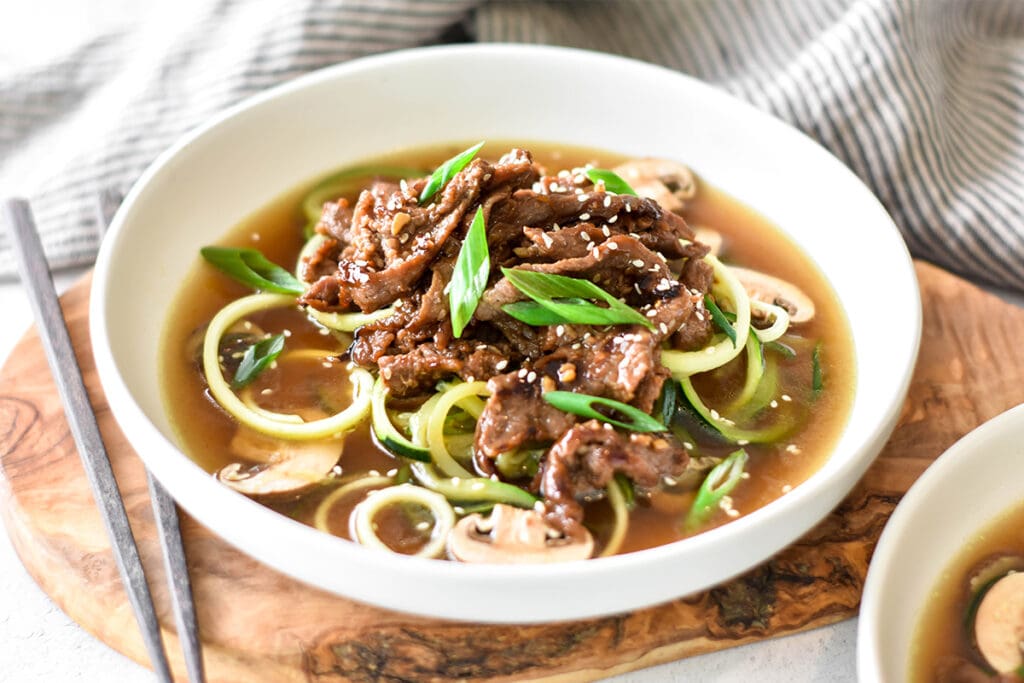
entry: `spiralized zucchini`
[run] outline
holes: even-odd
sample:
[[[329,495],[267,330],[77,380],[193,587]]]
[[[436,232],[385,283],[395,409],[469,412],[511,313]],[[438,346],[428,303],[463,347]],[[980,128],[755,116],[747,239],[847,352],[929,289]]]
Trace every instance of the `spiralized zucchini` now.
[[[705,372],[724,365],[738,356],[745,345],[735,343],[727,336],[716,343],[704,349],[693,351],[662,350],[661,361],[678,381],[701,372]],[[716,283],[713,289],[716,299],[729,301],[735,309],[736,320],[732,325],[738,340],[746,341],[751,329],[751,300],[742,284],[731,271],[714,256],[709,254],[703,258],[713,266]]]
[[[452,385],[442,392],[427,421],[426,428],[426,444],[430,450],[433,461],[440,471],[450,477],[471,478],[474,476],[455,460],[450,453],[445,442],[444,430],[445,420],[450,410],[461,400],[468,397],[485,396],[490,395],[485,382],[477,381]]]
[[[762,343],[767,343],[781,338],[788,330],[790,323],[790,316],[787,310],[779,306],[763,302],[756,299],[750,298],[750,309],[764,313],[772,318],[773,323],[770,327],[762,329],[752,328],[753,332]]]
[[[290,440],[310,440],[335,437],[353,429],[369,415],[373,377],[366,370],[355,368],[350,371],[353,393],[352,404],[347,408],[329,417],[307,422],[295,423],[292,416],[271,411],[255,411],[235,394],[225,379],[220,367],[219,354],[220,339],[230,327],[245,316],[264,310],[295,305],[295,298],[290,295],[268,294],[254,294],[232,302],[220,310],[211,321],[205,334],[203,348],[203,369],[211,394],[221,407],[243,424],[267,435]]]
[[[617,481],[612,480],[607,487],[606,492],[614,516],[613,529],[608,541],[599,556],[604,557],[618,554],[629,526],[629,512],[624,494]]]
[[[327,533],[331,533],[329,526],[329,517],[330,509],[344,498],[355,492],[369,488],[377,488],[386,486],[393,483],[393,478],[382,476],[365,476],[357,479],[341,486],[334,490],[320,502],[314,514],[313,523],[316,528]]]
[[[414,555],[420,557],[439,557],[445,550],[448,535],[455,524],[455,514],[451,506],[443,495],[411,484],[402,484],[373,492],[355,507],[351,517],[352,535],[363,545],[393,552],[392,548],[382,541],[374,528],[373,519],[381,510],[391,505],[402,504],[410,504],[419,505],[428,509],[434,518],[434,523],[429,541]]]

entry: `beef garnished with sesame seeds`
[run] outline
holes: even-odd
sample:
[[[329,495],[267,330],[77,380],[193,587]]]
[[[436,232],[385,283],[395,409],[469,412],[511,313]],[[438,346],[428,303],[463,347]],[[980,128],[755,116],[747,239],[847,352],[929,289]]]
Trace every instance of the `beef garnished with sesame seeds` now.
[[[546,448],[563,439],[578,419],[544,402],[541,394],[551,390],[570,391],[617,400],[649,413],[669,373],[660,362],[661,344],[674,336],[693,349],[710,340],[713,330],[710,317],[701,314],[702,298],[712,285],[711,269],[703,259],[707,251],[681,217],[642,197],[608,192],[588,181],[567,184],[545,173],[525,150],[512,150],[494,164],[478,158],[459,171],[433,200],[422,207],[417,200],[427,179],[404,182],[378,181],[362,193],[351,209],[344,200],[327,204],[317,230],[324,240],[304,261],[312,282],[300,301],[321,311],[370,313],[392,305],[392,314],[356,329],[349,357],[359,366],[376,369],[394,397],[412,397],[432,393],[438,381],[455,378],[489,381],[490,395],[477,422],[475,449],[477,468],[491,475],[495,457],[520,448]],[[501,275],[503,267],[589,280],[648,319],[652,327],[636,324],[605,326],[570,324],[531,326],[510,316],[502,307],[528,298]],[[454,337],[446,295],[460,248],[478,208],[483,209],[490,260],[490,277],[473,316],[459,340]],[[562,528],[574,523],[573,482],[588,482],[585,494],[615,466],[599,461],[618,452],[602,433],[602,445],[590,457],[576,458],[574,468],[598,468],[589,475],[555,473],[551,457],[541,462],[544,481],[557,482],[558,502],[549,507],[550,518]],[[674,474],[686,451],[673,442],[666,476]]]

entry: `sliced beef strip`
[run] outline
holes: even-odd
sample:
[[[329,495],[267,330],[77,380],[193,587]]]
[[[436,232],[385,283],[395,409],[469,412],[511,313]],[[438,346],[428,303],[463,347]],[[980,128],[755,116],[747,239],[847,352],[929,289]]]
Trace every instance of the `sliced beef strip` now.
[[[391,394],[399,398],[419,395],[433,391],[437,381],[457,376],[467,381],[486,380],[500,373],[508,364],[508,349],[459,340],[454,340],[443,349],[432,343],[422,343],[406,354],[381,356],[378,361],[382,377]]]
[[[353,212],[350,230],[341,234],[345,242],[336,272],[321,278],[310,287],[300,301],[321,310],[349,310],[354,306],[365,312],[371,312],[409,293],[453,234],[464,234],[472,217],[469,213],[472,206],[479,202],[488,213],[492,205],[508,197],[516,187],[532,183],[538,172],[527,152],[514,150],[495,165],[477,158],[449,181],[436,200],[425,206],[418,204],[417,191],[421,182],[404,187],[388,182],[378,182],[361,194]]]
[[[545,499],[547,521],[553,526],[566,532],[571,532],[583,522],[583,509],[580,500],[597,495],[607,487],[616,473],[622,474],[641,487],[655,487],[666,477],[676,477],[684,472],[689,457],[686,451],[670,434],[622,433],[594,419],[571,427],[550,449],[542,462],[541,490]]]
[[[488,384],[491,395],[478,422],[475,440],[477,451],[491,459],[526,444],[552,442],[561,436],[575,418],[554,408],[542,398],[542,391],[561,390],[603,397],[634,405],[645,412],[650,411],[669,372],[660,364],[660,349],[657,338],[645,328],[633,326],[628,328],[585,335],[580,343],[561,346],[532,364],[527,363],[519,370],[492,378]]]
[[[511,452],[523,444],[548,443],[558,438],[576,422],[575,416],[561,411],[544,401],[541,396],[541,384],[536,374],[531,375],[527,367],[520,370],[496,376],[488,381],[489,396],[482,414],[477,423],[475,442],[477,452],[492,460],[504,452]]]

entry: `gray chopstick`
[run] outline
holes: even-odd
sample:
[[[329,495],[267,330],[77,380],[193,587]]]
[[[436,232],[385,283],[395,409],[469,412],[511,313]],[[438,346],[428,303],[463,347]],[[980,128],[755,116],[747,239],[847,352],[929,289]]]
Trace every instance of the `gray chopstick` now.
[[[10,199],[3,203],[3,215],[8,225],[22,282],[30,294],[30,301],[50,367],[61,398],[71,431],[111,542],[116,562],[154,670],[159,680],[168,683],[173,681],[161,638],[160,626],[127,515],[83,380],[28,202],[22,199]]]
[[[193,594],[180,529],[179,519],[174,501],[164,487],[147,471],[147,479],[152,507],[157,526],[164,562],[164,566],[170,587],[175,621],[184,656],[188,677],[191,683],[203,683],[205,679]],[[97,225],[101,239],[120,203],[121,196],[112,190],[100,194],[97,210]]]

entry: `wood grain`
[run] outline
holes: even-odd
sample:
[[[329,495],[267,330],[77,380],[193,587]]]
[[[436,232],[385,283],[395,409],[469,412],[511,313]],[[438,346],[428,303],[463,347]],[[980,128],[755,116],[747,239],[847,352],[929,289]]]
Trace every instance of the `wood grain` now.
[[[880,532],[898,500],[931,461],[966,432],[1022,400],[1024,381],[1024,312],[929,264],[916,264],[924,305],[924,334],[918,366],[897,427],[881,455],[849,497],[805,538],[740,578],[713,589],[657,607],[618,616],[561,624],[507,627],[435,621],[377,609],[329,595],[281,575],[229,547],[191,519],[183,516],[183,533],[193,579],[207,671],[211,681],[414,681],[461,679],[475,681],[588,680],[827,624],[855,615],[870,557]],[[0,511],[19,556],[40,586],[74,619],[111,646],[140,662],[145,654],[35,333],[24,336],[0,374]],[[148,574],[176,676],[184,680],[143,469],[114,422],[99,387],[87,336],[88,283],[86,279],[64,295],[64,310]]]

